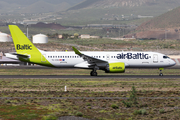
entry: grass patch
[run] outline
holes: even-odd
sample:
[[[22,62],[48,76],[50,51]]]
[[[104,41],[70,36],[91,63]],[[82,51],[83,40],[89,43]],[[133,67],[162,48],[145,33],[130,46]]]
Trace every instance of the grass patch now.
[[[169,98],[170,97],[179,97],[179,88],[180,84],[179,79],[134,79],[114,78],[112,79],[0,79],[0,97],[35,97],[37,98],[29,99],[14,98],[10,99],[0,99],[0,118],[5,119],[42,119],[46,120],[51,119],[57,119],[62,116],[78,116],[85,117],[91,119],[120,119],[118,118],[127,119],[160,119],[164,118],[171,119],[179,119],[180,110],[176,109],[180,107],[179,99]],[[78,97],[82,99],[70,99],[68,98],[63,100],[57,99],[53,99],[50,97],[56,97],[60,98],[65,97]],[[128,100],[120,99],[107,99],[103,97],[124,97],[129,98]],[[165,97],[170,99],[160,98],[162,99],[153,99],[148,98],[142,99],[137,99],[141,97]],[[64,88],[65,84],[67,86],[68,92],[64,92]],[[95,99],[86,99],[86,97],[95,97]],[[103,99],[96,99],[96,97],[100,97]],[[38,98],[40,97],[47,97],[45,98]]]
[[[117,104],[113,104],[110,106],[114,109],[118,109],[119,108]]]
[[[42,115],[44,115],[48,113],[48,111],[44,109],[37,109],[36,106],[26,105],[20,105],[16,106],[12,105],[1,105],[0,108],[0,116],[5,119],[23,120],[27,120],[38,119],[42,118]]]
[[[147,113],[148,112],[144,109],[139,109],[141,110],[136,110],[132,113],[135,115],[146,115]]]

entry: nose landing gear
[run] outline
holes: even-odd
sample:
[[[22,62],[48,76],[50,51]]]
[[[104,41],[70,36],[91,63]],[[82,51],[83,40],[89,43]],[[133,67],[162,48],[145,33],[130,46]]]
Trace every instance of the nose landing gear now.
[[[159,68],[160,72],[159,76],[163,76],[162,70],[164,70],[164,68]]]

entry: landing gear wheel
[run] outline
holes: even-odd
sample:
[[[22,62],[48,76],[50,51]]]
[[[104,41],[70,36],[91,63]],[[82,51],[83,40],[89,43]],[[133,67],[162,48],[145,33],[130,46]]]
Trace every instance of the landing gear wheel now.
[[[163,76],[163,73],[160,73],[159,76]]]
[[[163,76],[162,70],[164,70],[164,68],[159,68],[160,72],[159,76]]]
[[[91,71],[90,75],[93,76],[97,76],[97,72]]]

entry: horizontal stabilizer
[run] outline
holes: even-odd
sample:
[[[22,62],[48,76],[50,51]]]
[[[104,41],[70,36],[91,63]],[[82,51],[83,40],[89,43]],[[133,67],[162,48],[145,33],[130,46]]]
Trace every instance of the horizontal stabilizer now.
[[[29,58],[31,56],[22,54],[14,53],[10,53],[8,54],[16,55],[18,57]]]

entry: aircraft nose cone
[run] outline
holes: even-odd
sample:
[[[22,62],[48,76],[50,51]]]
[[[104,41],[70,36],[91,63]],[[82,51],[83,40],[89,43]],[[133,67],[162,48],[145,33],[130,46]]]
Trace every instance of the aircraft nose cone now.
[[[176,65],[176,62],[172,60],[171,59],[171,64],[172,66]]]

